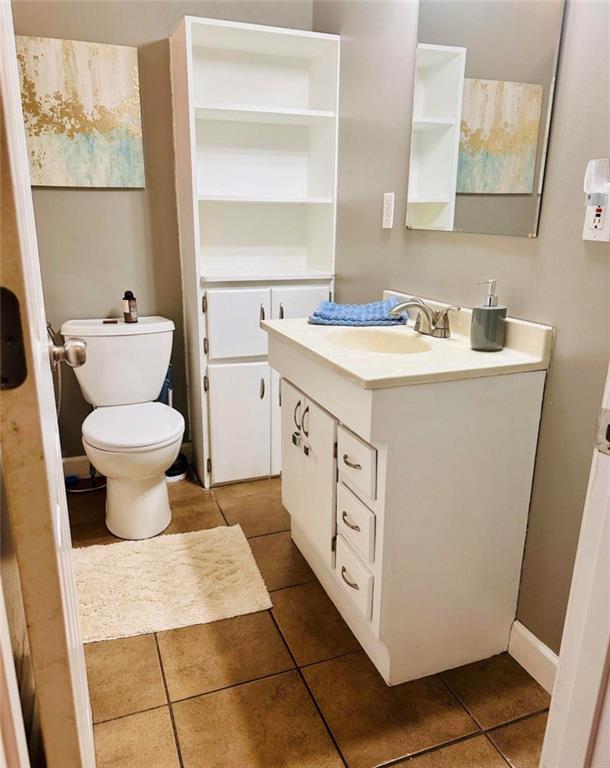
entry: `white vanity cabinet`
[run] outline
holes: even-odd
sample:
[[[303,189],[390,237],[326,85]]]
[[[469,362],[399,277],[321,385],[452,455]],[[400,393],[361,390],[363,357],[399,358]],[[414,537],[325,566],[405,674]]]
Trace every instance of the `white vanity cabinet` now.
[[[472,352],[468,338],[470,311],[454,312],[454,334],[451,339],[429,339],[422,354],[376,354],[369,346],[374,335],[309,325],[302,320],[264,321],[269,340],[269,363],[281,374],[282,499],[291,517],[291,537],[388,685],[393,685],[506,652],[515,616],[544,384],[553,333],[551,328],[508,318],[506,350],[492,354]],[[378,329],[381,350],[389,336],[414,333],[409,328]],[[362,338],[362,351],[353,347]]]
[[[282,383],[282,414],[281,418],[282,446],[282,498],[284,505],[304,532],[309,542],[326,565],[332,568],[334,561],[336,475],[336,456],[337,420],[285,379]]]
[[[170,39],[178,214],[185,323],[190,427],[194,465],[204,486],[278,474],[281,466],[278,379],[266,366],[267,340],[258,323],[264,319],[305,317],[332,294],[334,277],[338,126],[339,36],[312,32],[186,16]],[[256,401],[260,378],[268,381],[264,396]]]

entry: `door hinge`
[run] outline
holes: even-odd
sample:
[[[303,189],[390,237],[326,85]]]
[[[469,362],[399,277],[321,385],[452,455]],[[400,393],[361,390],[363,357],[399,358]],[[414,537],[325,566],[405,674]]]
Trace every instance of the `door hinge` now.
[[[206,336],[203,341],[203,349],[205,354],[207,355],[209,351],[209,342]]]
[[[336,547],[337,535],[334,535],[331,540],[331,551],[334,552],[336,551]]]
[[[207,375],[205,375],[203,379],[203,387],[205,392],[208,392],[209,390],[209,379]]]
[[[206,468],[208,473],[211,473],[212,471],[212,463],[211,458],[208,458],[206,462]]]
[[[338,456],[338,444],[339,443],[335,442],[333,448],[333,458],[335,458],[335,460]]]
[[[206,313],[208,304],[207,303],[207,295],[204,293],[202,297],[202,313]]]
[[[597,433],[595,446],[598,451],[607,455],[610,455],[610,409],[606,409],[602,408],[599,413]]]

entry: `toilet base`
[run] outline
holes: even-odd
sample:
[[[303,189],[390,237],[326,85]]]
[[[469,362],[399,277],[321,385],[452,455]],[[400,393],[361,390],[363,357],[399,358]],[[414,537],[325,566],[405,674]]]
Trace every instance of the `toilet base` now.
[[[110,532],[120,538],[134,540],[150,538],[162,532],[172,522],[165,473],[151,477],[134,479],[114,478],[107,477],[106,525]]]

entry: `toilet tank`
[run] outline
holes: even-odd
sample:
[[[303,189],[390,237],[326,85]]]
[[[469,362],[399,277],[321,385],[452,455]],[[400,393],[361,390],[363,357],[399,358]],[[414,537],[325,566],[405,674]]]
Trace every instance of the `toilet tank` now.
[[[87,345],[86,363],[74,370],[83,395],[88,402],[96,406],[110,406],[155,401],[159,395],[170,361],[174,323],[170,320],[158,316],[148,317],[140,317],[137,323],[126,323],[122,320],[111,324],[101,319],[72,320],[62,324],[61,333],[64,339],[75,337],[84,339]]]

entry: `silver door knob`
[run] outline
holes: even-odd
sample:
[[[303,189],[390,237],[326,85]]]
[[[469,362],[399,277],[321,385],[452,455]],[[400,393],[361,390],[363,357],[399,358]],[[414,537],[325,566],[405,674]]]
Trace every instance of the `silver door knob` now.
[[[64,362],[73,368],[81,367],[86,361],[87,354],[86,351],[86,340],[79,338],[68,338],[63,345],[57,345],[50,343],[49,347],[51,362],[54,369],[60,362]]]

